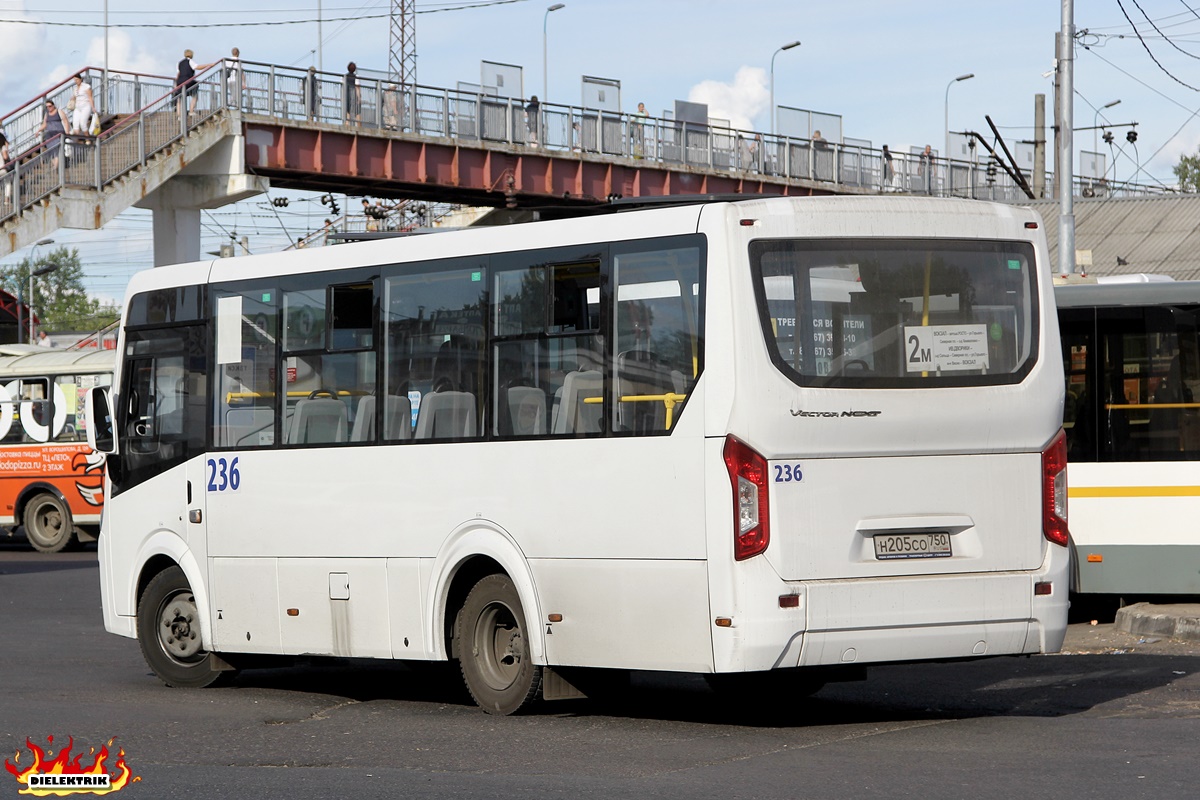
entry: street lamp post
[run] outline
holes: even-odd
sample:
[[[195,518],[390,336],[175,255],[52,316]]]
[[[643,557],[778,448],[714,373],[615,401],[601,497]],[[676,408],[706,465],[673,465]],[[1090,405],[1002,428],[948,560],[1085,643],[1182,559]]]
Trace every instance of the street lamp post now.
[[[967,80],[975,77],[974,73],[968,73],[957,77],[950,81],[946,88],[945,97],[945,129],[946,133],[944,157],[948,162],[951,156],[950,151],[950,134],[948,116],[948,96],[950,87],[955,83]]]
[[[1095,110],[1093,129],[1093,152],[1098,152],[1098,117],[1102,111],[1113,107],[1121,103],[1120,98],[1107,104]]]
[[[34,313],[33,309],[34,289],[34,278],[47,274],[57,269],[59,265],[55,263],[48,264],[40,268],[34,269],[37,246],[47,246],[54,243],[54,239],[44,239],[38,241],[31,252],[28,304],[29,311],[28,328],[28,343],[34,343]]]
[[[784,45],[779,48],[773,53],[770,64],[770,103],[771,133],[773,137],[776,130],[776,116],[774,90],[774,68],[775,58],[780,52],[794,48],[801,45],[801,42],[797,40]]]
[[[58,267],[54,265],[51,269],[40,270],[35,273],[33,267],[36,262],[37,247],[53,244],[53,239],[48,238],[37,241],[32,248],[29,262],[31,271],[30,278],[30,291],[28,305],[22,295],[23,283],[17,282],[17,343],[21,344],[25,334],[25,322],[23,318],[24,310],[27,304],[29,308],[29,324],[30,339],[32,343],[33,319],[32,307],[33,279],[35,274],[39,275]]]
[[[548,101],[548,73],[547,42],[547,33],[548,17],[550,13],[561,9],[565,7],[565,3],[555,3],[547,8],[544,15],[543,34],[543,95],[541,101],[544,103]]]

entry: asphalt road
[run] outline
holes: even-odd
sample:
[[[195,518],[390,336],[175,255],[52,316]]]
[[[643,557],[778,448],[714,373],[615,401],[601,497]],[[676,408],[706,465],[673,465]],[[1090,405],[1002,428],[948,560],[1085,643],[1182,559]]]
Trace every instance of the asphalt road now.
[[[550,704],[530,716],[497,719],[472,707],[454,670],[369,662],[316,663],[243,673],[230,687],[192,691],[167,689],[151,676],[134,641],[106,634],[101,621],[95,549],[47,557],[0,539],[0,756],[28,765],[27,741],[57,749],[73,736],[77,755],[115,739],[138,781],[115,795],[124,798],[405,798],[412,797],[633,798],[1005,798],[1021,797],[1192,798],[1200,786],[1200,645],[1137,640],[1103,623],[1073,625],[1064,655],[876,668],[866,682],[830,686],[811,699],[785,705],[772,698],[719,699],[695,676],[638,674],[624,696]],[[15,777],[0,769],[0,798],[18,797]]]

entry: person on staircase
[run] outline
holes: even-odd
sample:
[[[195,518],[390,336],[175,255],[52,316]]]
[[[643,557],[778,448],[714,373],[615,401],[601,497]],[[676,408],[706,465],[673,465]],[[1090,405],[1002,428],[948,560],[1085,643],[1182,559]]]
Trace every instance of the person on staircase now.
[[[93,127],[93,116],[95,112],[95,107],[92,89],[85,80],[84,75],[81,73],[74,76],[74,90],[73,95],[74,105],[72,114],[71,133],[75,134],[86,135],[90,134]]]

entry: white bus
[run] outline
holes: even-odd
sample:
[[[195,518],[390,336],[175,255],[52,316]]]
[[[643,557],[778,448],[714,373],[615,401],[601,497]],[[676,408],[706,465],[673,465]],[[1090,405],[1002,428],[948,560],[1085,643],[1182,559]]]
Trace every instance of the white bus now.
[[[111,488],[99,545],[106,629],[139,640],[150,667],[170,686],[204,686],[237,667],[244,654],[294,654],[458,661],[471,694],[489,713],[513,713],[539,697],[571,696],[573,667],[755,675],[795,694],[874,663],[1054,652],[1065,637],[1068,567],[1062,370],[1047,253],[1038,216],[1028,210],[970,201],[886,197],[757,199],[669,207],[159,268],[137,275],[129,285],[114,395],[92,393],[97,415],[116,422],[100,435]]]
[[[113,350],[84,350],[50,349],[28,345],[1,345],[0,350],[0,523],[10,536],[21,527],[29,544],[40,552],[54,553],[97,538],[103,502],[103,456],[94,452],[87,442],[88,421],[84,406],[85,396],[92,388],[111,385],[116,356]]]
[[[1155,595],[1200,595],[1200,540],[1196,523],[1200,504],[1200,281],[1056,286],[1068,393],[1064,420],[1068,443],[1073,561],[1072,589],[1080,594],[1127,598]]]

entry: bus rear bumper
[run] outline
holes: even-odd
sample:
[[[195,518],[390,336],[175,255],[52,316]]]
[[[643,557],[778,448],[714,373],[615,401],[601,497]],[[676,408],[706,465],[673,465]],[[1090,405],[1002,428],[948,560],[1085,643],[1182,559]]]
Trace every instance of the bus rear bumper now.
[[[1035,585],[1047,582],[1047,570],[1021,572],[788,583],[783,586],[799,597],[798,608],[761,607],[743,617],[739,630],[732,631],[740,641],[741,663],[715,664],[717,671],[762,670],[787,667],[842,666],[922,660],[967,659],[991,656],[1058,652],[1066,633],[1068,587],[1065,572],[1050,583],[1050,594],[1035,594]],[[1049,572],[1059,573],[1058,564]]]

